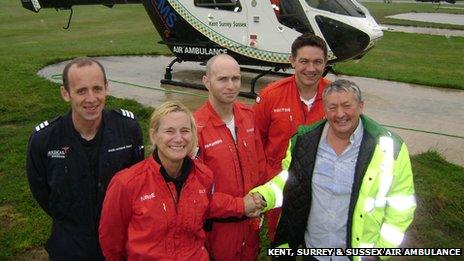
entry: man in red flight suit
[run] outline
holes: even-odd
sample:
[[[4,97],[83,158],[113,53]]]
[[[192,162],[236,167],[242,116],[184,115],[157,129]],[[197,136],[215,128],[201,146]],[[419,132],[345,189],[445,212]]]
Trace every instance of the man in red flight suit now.
[[[312,123],[321,120],[324,116],[322,100],[322,93],[325,87],[329,84],[328,80],[322,77],[327,61],[327,47],[325,41],[316,35],[308,34],[303,34],[292,43],[290,61],[295,72],[294,75],[272,83],[265,87],[257,98],[256,103],[253,108],[255,113],[256,126],[260,133],[267,161],[267,170],[268,180],[281,171],[281,162],[285,155],[289,140],[296,131],[299,125]],[[278,219],[280,212],[280,208],[267,213],[268,225],[269,230],[268,235],[271,241],[273,240]]]
[[[252,109],[243,104],[236,101],[240,89],[241,81],[239,64],[229,55],[221,54],[210,59],[206,66],[206,74],[203,78],[203,83],[209,91],[209,100],[193,114],[197,123],[199,143],[198,157],[214,172],[214,193],[219,192],[223,195],[231,195],[228,199],[223,197],[224,202],[212,201],[212,204],[230,205],[234,202],[238,205],[246,203],[245,197],[249,190],[266,181],[265,170],[266,166],[263,148],[258,132],[255,127],[254,115]],[[244,204],[244,218],[211,219],[212,227],[207,239],[207,248],[213,260],[255,260],[259,251],[259,218],[246,218],[245,216],[259,210],[259,205],[252,209]]]

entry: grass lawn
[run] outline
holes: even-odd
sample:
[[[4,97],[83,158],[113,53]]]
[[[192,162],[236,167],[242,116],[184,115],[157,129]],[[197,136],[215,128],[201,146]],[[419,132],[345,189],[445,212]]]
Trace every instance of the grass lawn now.
[[[449,37],[432,35],[401,33],[384,32],[384,36],[375,48],[359,61],[352,61],[336,64],[335,71],[342,74],[375,78],[433,86],[449,88],[464,89],[464,82],[459,80],[464,76],[464,61],[461,57],[464,49],[464,37]],[[432,27],[464,30],[464,26],[422,22],[385,18],[391,15],[410,12],[441,13],[447,13],[464,14],[464,6],[460,9],[441,8],[436,11],[436,6],[429,3],[407,3],[400,1],[394,1],[390,5],[382,2],[361,2],[367,7],[378,23],[385,24]],[[443,5],[443,7],[454,7],[454,5]]]
[[[372,50],[359,61],[351,61],[336,64],[334,68],[337,73],[375,78],[426,85],[449,88],[464,89],[464,81],[460,80],[464,78],[464,59],[462,59],[464,48],[464,37],[449,37],[433,35],[402,33],[384,32],[384,36]]]
[[[412,239],[410,243],[410,247],[432,247],[436,246],[449,247],[464,247],[464,242],[463,238],[464,232],[464,197],[462,197],[462,185],[464,185],[464,169],[456,165],[449,164],[436,153],[431,152],[418,155],[413,157],[412,164],[415,176],[415,186],[417,194],[419,207],[416,212],[410,235]]]
[[[59,86],[37,76],[36,72],[42,67],[56,61],[84,55],[146,54],[164,53],[168,51],[166,47],[155,43],[160,39],[155,37],[154,30],[141,5],[127,5],[122,8],[90,7],[76,8],[72,26],[69,32],[61,29],[67,21],[67,12],[56,12],[52,10],[42,10],[38,15],[22,8],[20,2],[16,0],[2,1],[0,11],[0,80],[0,168],[0,260],[10,259],[15,260],[17,254],[43,245],[48,237],[50,221],[33,200],[28,187],[25,172],[25,155],[28,137],[35,125],[56,115],[65,113],[69,108],[59,98]],[[110,98],[108,102],[109,106],[116,108],[122,107],[131,110],[140,118],[143,129],[147,129],[149,116],[152,110],[139,105],[133,101]]]
[[[68,13],[63,11],[45,10],[35,14],[22,8],[19,0],[3,0],[0,7],[0,116],[0,260],[16,260],[25,253],[33,253],[43,246],[49,234],[50,220],[33,200],[28,188],[25,171],[25,158],[27,139],[34,126],[42,121],[67,112],[68,106],[59,99],[59,86],[37,76],[36,72],[45,65],[78,56],[116,55],[127,54],[165,54],[169,51],[165,46],[157,44],[159,39],[142,6],[138,5],[117,6],[113,9],[92,6],[76,8],[70,31],[65,31],[60,28],[66,24]],[[460,191],[464,184],[464,169],[446,162],[434,153],[427,153],[413,157],[413,167],[416,174],[416,187],[420,204],[408,243],[414,246],[433,247],[462,247],[464,243],[462,238],[464,217],[463,203]],[[463,43],[461,39],[436,37],[429,38],[397,33],[387,33],[380,45],[366,56],[366,60],[372,59],[371,63],[386,56],[397,57],[389,61],[387,59],[380,68],[392,67],[388,77],[403,73],[405,79],[424,79],[430,66],[449,72],[460,68],[461,73],[436,74],[437,82],[462,82],[462,64],[456,63],[456,57],[461,57],[462,53],[446,50],[442,53],[433,55],[430,49],[420,50],[431,43],[451,49],[462,49]],[[117,108],[122,107],[133,111],[140,118],[142,127],[146,130],[151,109],[143,107],[133,101],[110,98],[108,102],[109,107]],[[367,70],[371,65],[364,65],[353,71],[359,75],[375,75],[375,71],[384,72],[375,68]],[[414,59],[414,51],[418,56],[413,65],[418,69],[409,73],[410,65],[403,65],[407,59]],[[349,70],[350,65],[346,64],[336,69],[340,71]],[[401,39],[397,45],[383,43],[394,43],[396,39]],[[395,47],[406,47],[395,51]]]

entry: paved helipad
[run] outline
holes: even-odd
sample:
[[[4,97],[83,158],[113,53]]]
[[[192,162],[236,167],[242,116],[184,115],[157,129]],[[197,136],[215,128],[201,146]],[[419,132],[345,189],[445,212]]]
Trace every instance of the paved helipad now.
[[[450,161],[464,166],[464,91],[433,88],[424,86],[357,77],[339,76],[356,82],[362,89],[365,99],[365,114],[388,126],[405,140],[412,155],[432,149],[439,151]],[[104,57],[98,58],[106,68],[110,84],[110,94],[117,97],[134,99],[144,105],[156,107],[163,102],[170,99],[178,99],[187,105],[190,109],[195,110],[206,100],[207,92],[204,91],[159,84],[165,72],[165,66],[174,58],[165,56],[127,56],[123,57]],[[183,79],[184,81],[201,83],[201,78],[204,73],[204,67],[196,63],[185,62],[174,66],[174,79]],[[39,71],[39,75],[61,83],[60,75],[65,63],[60,63],[48,66]],[[249,81],[255,74],[242,72],[242,90],[249,90]],[[281,77],[269,76],[258,81],[258,91],[266,84]],[[253,100],[241,98],[244,102],[252,104]],[[337,76],[329,75],[328,79],[335,80]]]
[[[460,14],[437,13],[402,13],[404,14],[400,14],[389,16],[386,17],[389,18],[408,20],[419,21],[425,22],[440,23],[446,24],[463,25],[464,25],[464,15]]]
[[[421,34],[438,35],[442,35],[446,37],[455,36],[460,37],[464,37],[464,30],[446,29],[439,28],[421,27],[410,26],[390,25],[382,25],[380,26],[384,28],[382,30],[392,31],[395,32],[416,33]]]

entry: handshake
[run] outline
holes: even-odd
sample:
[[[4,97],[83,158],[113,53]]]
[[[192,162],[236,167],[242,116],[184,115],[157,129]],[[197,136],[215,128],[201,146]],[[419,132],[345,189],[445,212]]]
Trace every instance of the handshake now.
[[[253,193],[248,194],[243,198],[244,202],[245,210],[245,215],[252,218],[255,217],[259,217],[261,213],[261,210],[267,205],[265,200],[264,199],[261,194],[255,192]]]

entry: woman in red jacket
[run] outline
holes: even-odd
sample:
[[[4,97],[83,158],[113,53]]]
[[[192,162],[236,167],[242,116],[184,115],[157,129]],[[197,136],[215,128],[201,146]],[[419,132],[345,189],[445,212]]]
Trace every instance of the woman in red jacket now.
[[[128,169],[120,171],[112,180],[108,188],[104,202],[99,229],[101,246],[103,253],[107,260],[209,260],[208,252],[204,247],[206,235],[202,228],[204,221],[211,211],[209,205],[211,198],[212,180],[212,172],[204,165],[191,159],[189,155],[197,143],[196,128],[191,112],[180,103],[171,101],[165,103],[157,108],[151,116],[150,127],[150,139],[154,147],[153,155]],[[244,209],[240,209],[236,214],[241,215]],[[121,150],[128,149],[122,144]]]

